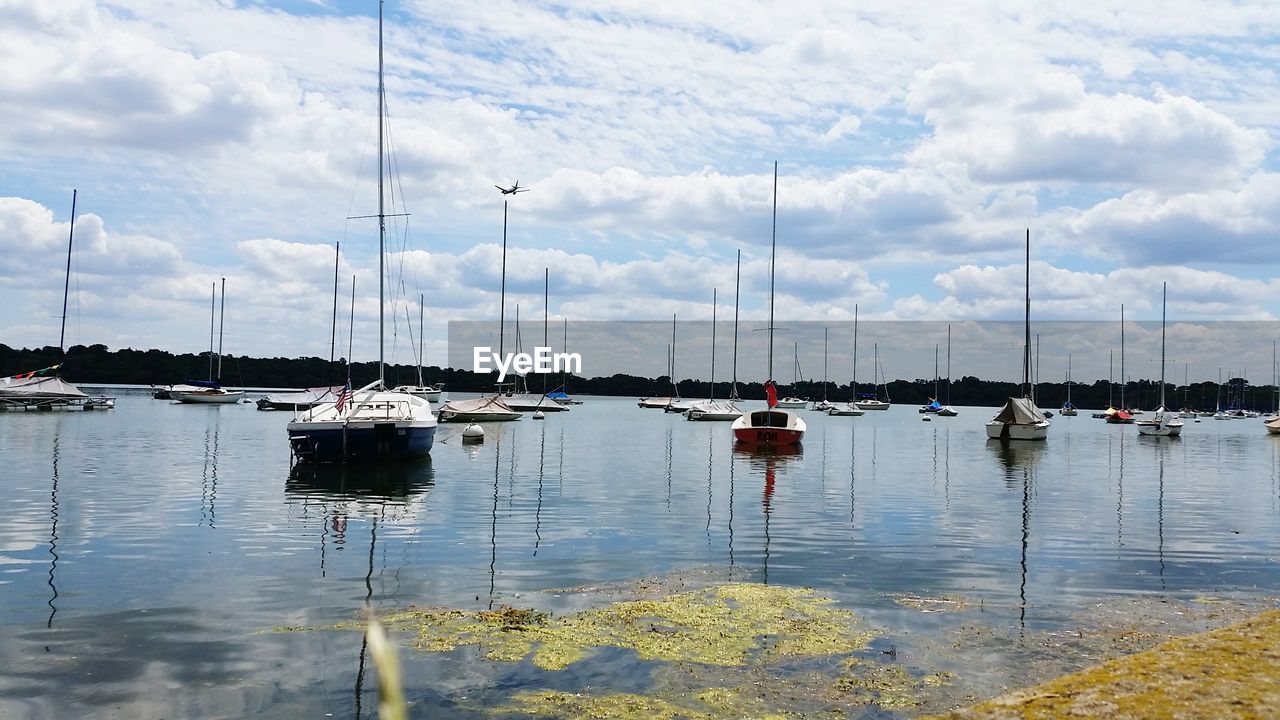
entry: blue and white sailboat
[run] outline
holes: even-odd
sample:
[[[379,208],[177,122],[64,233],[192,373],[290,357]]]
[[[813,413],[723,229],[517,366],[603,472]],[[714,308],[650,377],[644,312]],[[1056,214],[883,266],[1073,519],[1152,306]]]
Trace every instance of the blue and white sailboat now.
[[[379,379],[353,391],[349,381],[334,402],[323,403],[297,415],[286,427],[292,451],[297,459],[319,461],[397,460],[429,455],[437,426],[428,400],[422,396],[387,388],[385,384],[385,365],[383,355],[383,341],[385,317],[383,284],[385,255],[384,128],[383,35],[382,30],[383,14],[380,0],[378,53],[379,71],[378,93],[379,245]]]

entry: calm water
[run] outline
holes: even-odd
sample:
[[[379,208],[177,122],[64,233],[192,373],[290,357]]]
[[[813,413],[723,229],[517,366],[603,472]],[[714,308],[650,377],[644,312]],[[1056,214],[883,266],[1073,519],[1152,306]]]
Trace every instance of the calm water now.
[[[355,619],[366,603],[385,610],[414,604],[482,608],[504,603],[563,611],[584,598],[537,592],[706,567],[735,579],[816,587],[909,645],[909,636],[942,621],[898,606],[893,595],[958,596],[983,603],[982,621],[998,627],[1051,627],[1087,604],[1126,595],[1186,598],[1213,592],[1269,596],[1280,592],[1280,441],[1254,420],[1189,422],[1180,440],[1138,438],[1135,428],[1111,426],[1085,416],[1055,419],[1048,443],[1003,448],[984,439],[990,409],[962,408],[960,417],[922,422],[912,406],[846,419],[805,412],[810,428],[799,455],[760,457],[734,450],[727,423],[693,423],[618,399],[593,398],[569,412],[492,427],[482,446],[462,447],[456,426],[444,425],[430,462],[378,467],[290,468],[284,413],[257,412],[252,406],[182,406],[123,391],[113,413],[0,414],[0,717],[371,717],[377,697],[358,633],[271,633],[279,625],[320,625]],[[605,661],[546,675],[527,665],[493,665],[462,651],[432,656],[404,652],[409,697],[435,717],[466,716],[476,699],[499,701],[520,687],[635,689],[637,678]]]

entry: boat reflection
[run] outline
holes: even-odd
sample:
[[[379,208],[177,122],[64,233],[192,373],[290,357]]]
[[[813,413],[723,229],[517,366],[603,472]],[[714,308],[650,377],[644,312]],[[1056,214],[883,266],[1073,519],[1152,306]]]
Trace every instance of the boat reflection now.
[[[774,510],[774,497],[776,486],[776,477],[778,468],[783,467],[803,455],[803,447],[799,444],[780,446],[758,446],[735,443],[733,450],[735,459],[742,459],[746,461],[750,474],[763,476],[762,503],[764,543],[763,553],[762,580],[768,585],[768,568],[770,557],[771,536],[770,531],[770,518]]]
[[[1012,442],[995,438],[989,438],[986,442],[987,449],[996,455],[1004,472],[1005,479],[1012,481],[1020,479],[1022,473],[1028,472],[1034,469],[1046,452],[1046,444],[1039,443]]]
[[[1011,442],[997,438],[988,438],[986,445],[989,450],[995,453],[1004,471],[1004,477],[1010,489],[1020,486],[1021,494],[1021,512],[1019,578],[1019,627],[1024,630],[1026,626],[1028,562],[1031,531],[1032,490],[1035,478],[1035,470],[1045,451],[1046,445],[1042,443]]]
[[[434,475],[431,461],[429,457],[410,461],[361,464],[298,463],[291,468],[286,483],[286,496],[295,500],[318,501],[361,501],[372,504],[403,504],[415,496],[427,493],[434,486]]]

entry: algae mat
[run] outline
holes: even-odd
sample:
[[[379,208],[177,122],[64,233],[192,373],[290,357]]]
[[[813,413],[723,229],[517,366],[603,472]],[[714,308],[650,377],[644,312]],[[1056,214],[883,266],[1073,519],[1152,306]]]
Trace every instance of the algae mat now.
[[[495,611],[469,611],[435,608],[412,609],[381,617],[386,627],[411,634],[410,645],[424,651],[443,651],[466,645],[479,646],[488,660],[513,662],[528,658],[542,670],[560,670],[586,657],[594,648],[611,647],[634,650],[641,659],[672,662],[681,661],[723,666],[848,653],[864,649],[875,634],[862,628],[852,612],[836,608],[809,589],[738,583],[674,594],[660,599],[626,601],[557,618],[535,610],[504,607]]]
[[[1048,720],[1058,718],[1107,717],[1122,720],[1137,720],[1179,718],[1220,718],[1259,719],[1280,716],[1280,611],[1270,611],[1228,627],[1166,642],[1152,649],[1115,660],[1024,690],[1013,692],[970,708],[934,716],[935,720]]]

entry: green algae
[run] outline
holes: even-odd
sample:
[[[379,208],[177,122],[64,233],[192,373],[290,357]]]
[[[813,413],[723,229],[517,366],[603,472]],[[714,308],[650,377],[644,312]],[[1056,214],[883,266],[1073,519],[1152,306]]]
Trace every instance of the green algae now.
[[[1280,617],[1280,611],[1270,611],[1225,628],[1171,640],[1149,650],[1126,656],[1023,690],[1012,692],[972,707],[936,716],[950,720],[1004,719],[1045,720],[1080,717],[1106,717],[1124,720],[1143,720],[1161,718],[1271,718],[1280,713]]]
[[[410,634],[409,646],[426,651],[444,651],[471,644],[480,647],[486,659],[513,663],[529,657],[535,666],[547,670],[560,670],[586,657],[594,648],[613,647],[632,650],[642,659],[673,662],[680,661],[722,666],[741,666],[749,661],[846,653],[864,649],[875,634],[861,627],[854,613],[834,607],[831,601],[817,596],[811,589],[737,583],[672,594],[664,598],[624,601],[558,618],[535,610],[504,607],[494,611],[469,611],[445,608],[413,608],[383,616],[382,621],[388,629]],[[344,623],[334,629],[356,629],[359,625]]]

